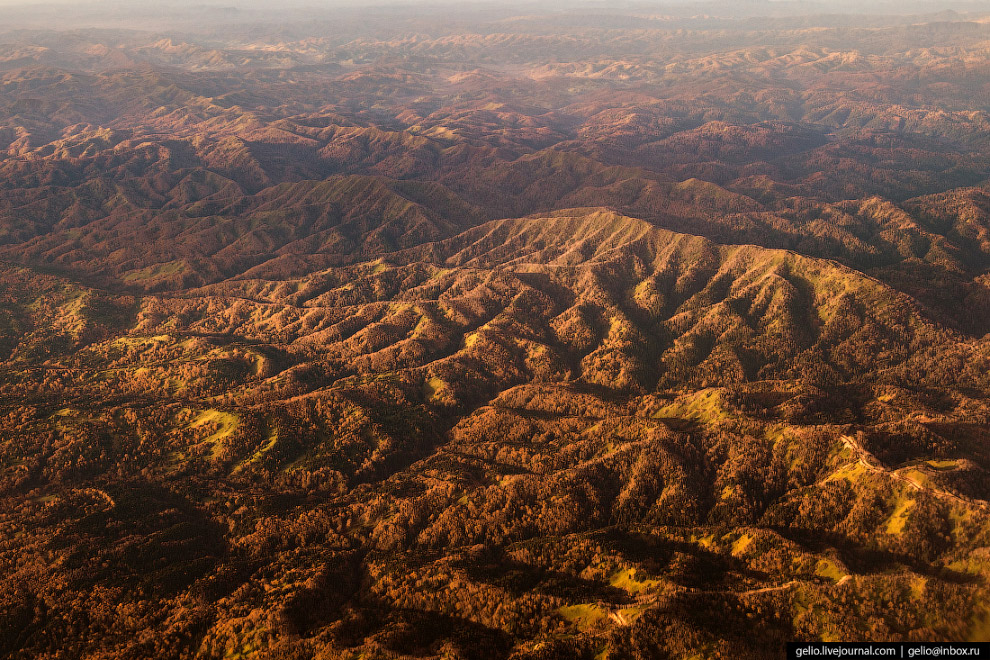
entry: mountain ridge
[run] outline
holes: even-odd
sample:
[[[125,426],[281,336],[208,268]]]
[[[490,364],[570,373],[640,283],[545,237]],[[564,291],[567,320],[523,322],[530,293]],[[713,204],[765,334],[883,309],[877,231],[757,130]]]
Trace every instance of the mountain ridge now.
[[[974,4],[950,13],[801,14],[796,7],[757,3],[742,7],[553,11],[534,7],[267,9],[238,13],[175,8],[120,12],[106,29],[85,29],[75,6],[45,15],[52,29],[0,33],[0,654],[10,658],[340,660],[628,660],[779,657],[786,641],[990,639],[990,215],[986,69],[990,24]],[[0,14],[29,28],[42,19],[7,9]]]

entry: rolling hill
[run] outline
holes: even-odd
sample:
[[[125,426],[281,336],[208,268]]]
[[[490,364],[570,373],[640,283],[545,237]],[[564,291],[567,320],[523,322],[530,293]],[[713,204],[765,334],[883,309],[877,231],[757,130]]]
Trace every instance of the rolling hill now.
[[[0,44],[0,652],[12,658],[508,659],[774,658],[790,640],[981,640],[990,636],[990,179],[987,66],[990,24],[981,8],[959,5],[953,13],[800,12],[787,3],[751,3],[737,10],[671,6],[668,12],[472,8],[441,10],[287,8],[276,22],[270,10],[170,7],[154,22],[138,10],[74,27],[40,26],[12,8]]]

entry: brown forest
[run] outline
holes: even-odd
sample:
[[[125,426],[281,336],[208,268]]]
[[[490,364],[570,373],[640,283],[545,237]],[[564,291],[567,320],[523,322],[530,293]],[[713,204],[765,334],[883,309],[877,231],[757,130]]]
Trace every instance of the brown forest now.
[[[793,640],[990,640],[990,12],[976,4],[946,10],[752,2],[735,9],[704,4],[550,11],[533,6],[287,10],[276,20],[266,10],[177,5],[163,20],[138,10],[87,24],[80,10],[0,8],[0,138],[0,656],[21,660],[182,658],[288,660],[775,658]]]

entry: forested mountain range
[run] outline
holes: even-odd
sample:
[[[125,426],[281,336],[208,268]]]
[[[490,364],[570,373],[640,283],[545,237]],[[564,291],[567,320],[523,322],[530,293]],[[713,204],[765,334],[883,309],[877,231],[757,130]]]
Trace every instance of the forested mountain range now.
[[[135,9],[68,25],[82,9],[11,9],[0,37],[0,654],[14,658],[587,658],[776,658],[792,640],[988,640],[990,631],[990,15],[974,4],[943,11],[752,2],[733,11],[713,5],[336,9],[197,8]]]

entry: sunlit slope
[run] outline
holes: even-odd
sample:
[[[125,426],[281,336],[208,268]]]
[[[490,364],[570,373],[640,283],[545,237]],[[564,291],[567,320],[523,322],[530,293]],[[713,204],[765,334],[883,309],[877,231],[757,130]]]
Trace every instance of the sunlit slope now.
[[[81,653],[98,646],[122,654],[177,647],[220,656],[249,656],[275,643],[290,649],[407,654],[444,646],[466,657],[572,657],[603,652],[631,657],[671,634],[678,654],[724,650],[759,658],[764,644],[798,638],[980,638],[984,635],[987,520],[986,381],[988,346],[938,325],[907,295],[836,262],[755,246],[721,245],[594,207],[481,223],[453,236],[294,277],[261,267],[197,288],[125,296],[25,268],[6,267],[2,315],[6,336],[0,386],[4,397],[0,484],[7,496],[0,558],[14,577],[0,592],[5,611],[30,635],[57,619],[87,632],[65,644]],[[135,647],[138,630],[165,617],[171,633]],[[33,635],[24,648],[41,657],[52,645]],[[88,618],[124,599],[128,614]],[[45,602],[45,620],[30,607]]]
[[[173,330],[229,334],[255,340],[279,339],[297,347],[319,347],[326,359],[339,359],[358,372],[421,370],[424,378],[448,376],[454,384],[443,390],[454,399],[467,401],[508,384],[533,379],[588,382],[636,392],[662,387],[797,378],[823,386],[866,378],[895,384],[909,377],[918,382],[981,378],[977,348],[928,320],[913,300],[857,272],[831,262],[750,246],[719,246],[701,238],[660,230],[644,222],[593,208],[484,224],[447,240],[393,254],[385,258],[283,282],[240,278],[175,297],[144,299],[140,331],[156,334],[168,323]],[[947,364],[970,357],[962,371]]]

